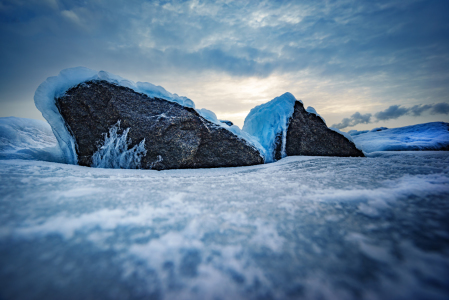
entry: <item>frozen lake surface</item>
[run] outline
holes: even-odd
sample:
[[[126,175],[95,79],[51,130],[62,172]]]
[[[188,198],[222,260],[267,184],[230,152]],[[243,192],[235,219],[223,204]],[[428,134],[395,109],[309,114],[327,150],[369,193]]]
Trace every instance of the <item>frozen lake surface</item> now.
[[[98,169],[40,161],[0,160],[0,299],[386,299],[449,299],[449,152],[375,152],[367,158],[289,157],[275,163],[249,167],[167,171]]]

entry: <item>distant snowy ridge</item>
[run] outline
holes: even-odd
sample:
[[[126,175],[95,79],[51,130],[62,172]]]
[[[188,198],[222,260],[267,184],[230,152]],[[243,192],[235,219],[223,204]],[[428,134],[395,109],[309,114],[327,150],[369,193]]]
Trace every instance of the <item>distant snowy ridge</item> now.
[[[170,93],[160,86],[156,86],[150,83],[144,82],[134,82],[113,74],[103,71],[98,72],[84,67],[76,67],[62,70],[58,76],[50,77],[39,86],[35,93],[34,99],[36,107],[40,110],[43,116],[49,123],[57,140],[67,164],[77,164],[76,144],[66,125],[64,120],[60,114],[55,102],[55,98],[62,96],[69,89],[83,82],[94,80],[104,80],[117,85],[130,88],[136,92],[144,94],[150,97],[155,97],[174,102],[186,107],[195,108],[194,102],[188,98],[179,96],[175,94]],[[264,153],[263,148],[256,139],[241,130],[236,125],[230,126],[220,122],[214,113],[206,109],[195,109],[201,116],[209,121],[230,131],[262,153]]]
[[[431,150],[449,150],[449,123],[441,122],[430,122],[432,123],[427,123],[389,129],[384,127],[372,129],[371,131],[363,131],[351,130],[349,133],[352,137],[357,145],[364,151],[368,153],[378,151],[408,151]]]

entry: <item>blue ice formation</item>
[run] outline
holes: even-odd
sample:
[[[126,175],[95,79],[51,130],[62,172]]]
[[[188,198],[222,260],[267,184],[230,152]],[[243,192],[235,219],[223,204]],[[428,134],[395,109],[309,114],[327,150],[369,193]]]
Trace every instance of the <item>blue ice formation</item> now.
[[[285,150],[286,136],[289,120],[293,114],[295,101],[301,101],[296,99],[291,93],[286,93],[266,103],[260,105],[253,108],[245,119],[242,130],[255,137],[262,146],[264,148],[265,162],[274,162],[274,157],[273,153],[275,148],[276,136],[282,133],[283,139],[283,148]]]

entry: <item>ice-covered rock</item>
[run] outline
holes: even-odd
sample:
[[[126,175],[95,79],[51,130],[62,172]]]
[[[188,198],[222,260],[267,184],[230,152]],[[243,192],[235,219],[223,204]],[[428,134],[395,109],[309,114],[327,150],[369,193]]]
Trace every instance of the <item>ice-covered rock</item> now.
[[[266,151],[265,155],[268,161],[278,160],[286,156],[302,155],[317,156],[364,156],[362,151],[356,147],[350,136],[331,128],[328,128],[324,120],[316,111],[313,107],[309,107],[305,110],[302,102],[298,100],[290,93],[286,93],[281,96],[274,99],[267,103],[258,106],[252,109],[245,120],[243,130],[255,136],[264,147]]]
[[[266,162],[272,162],[286,156],[285,151],[285,139],[289,121],[294,111],[294,105],[297,100],[295,98],[291,93],[286,93],[266,103],[260,105],[253,108],[245,119],[242,130],[256,137],[265,150]]]
[[[55,106],[75,146],[73,155],[80,165],[90,166],[130,168],[139,167],[147,169],[199,168],[244,166],[264,163],[263,158],[257,148],[245,139],[233,133],[233,129],[219,122],[214,113],[205,109],[198,110],[174,101],[167,101],[162,93],[149,97],[149,93],[140,93],[131,88],[101,79],[93,79],[81,83],[68,89],[65,93],[55,95]],[[113,130],[119,120],[121,128],[117,131]],[[110,160],[123,159],[125,163]]]
[[[385,151],[402,151],[437,150],[449,150],[449,123],[441,122],[430,122],[432,123],[427,123],[389,129],[384,127],[376,128],[369,131],[361,131],[351,130],[349,133],[353,138],[356,144],[366,152]]]
[[[37,160],[55,162],[64,162],[64,157],[62,152],[58,146],[56,139],[48,123],[39,120],[11,117],[7,117],[3,118],[0,118],[0,159],[16,159]]]
[[[81,83],[94,80],[99,80],[107,82],[117,86],[126,87],[137,93],[143,94],[151,98],[160,98],[180,105],[187,108],[191,108],[196,110],[197,113],[214,124],[227,130],[236,135],[239,139],[243,140],[252,147],[263,153],[263,147],[259,144],[255,138],[242,131],[236,126],[229,126],[219,121],[213,113],[205,109],[195,109],[195,103],[191,99],[170,93],[162,87],[145,82],[133,82],[116,75],[103,71],[98,72],[84,67],[76,67],[62,70],[57,76],[50,77],[37,88],[34,98],[36,107],[40,110],[43,116],[50,124],[64,157],[65,162],[71,164],[77,164],[78,160],[76,142],[68,128],[66,122],[62,117],[56,104],[55,99],[65,94],[65,92]]]

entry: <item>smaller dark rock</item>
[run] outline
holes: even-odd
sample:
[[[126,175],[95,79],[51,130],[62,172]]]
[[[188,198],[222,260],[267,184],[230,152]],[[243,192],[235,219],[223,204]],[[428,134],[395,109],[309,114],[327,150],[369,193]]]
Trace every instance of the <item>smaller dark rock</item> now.
[[[234,125],[231,121],[225,120],[219,120],[220,122],[228,125],[229,126],[233,126]]]
[[[301,102],[295,101],[294,112],[289,122],[286,138],[285,152],[287,156],[303,155],[314,156],[329,156],[352,157],[364,157],[363,152],[356,148],[355,144],[347,139],[345,136],[328,128],[324,121],[318,116],[312,113],[307,112]],[[276,159],[282,155],[278,151],[282,150],[277,145],[275,156]],[[276,141],[282,142],[282,133]]]

